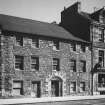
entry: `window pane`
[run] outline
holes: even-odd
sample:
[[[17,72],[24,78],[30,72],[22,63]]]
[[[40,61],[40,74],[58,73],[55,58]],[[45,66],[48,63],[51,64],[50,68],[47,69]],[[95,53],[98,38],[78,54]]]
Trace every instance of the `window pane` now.
[[[100,29],[99,37],[99,41],[104,42],[104,29]]]
[[[81,82],[80,85],[80,92],[86,91],[85,90],[85,82]]]
[[[19,89],[13,89],[13,95],[21,95],[21,90]]]
[[[37,57],[33,57],[32,55],[31,60],[31,69],[34,69],[39,70],[39,58]]]
[[[85,45],[81,45],[81,51],[85,52]]]
[[[13,88],[21,88],[21,82],[14,82],[13,84]]]
[[[80,71],[82,72],[86,72],[86,61],[80,61]]]
[[[23,88],[22,81],[13,81],[13,95],[22,95],[23,93]]]
[[[53,70],[59,70],[59,59],[55,58],[53,58]]]
[[[23,44],[23,37],[20,36],[16,36],[16,45],[22,46]]]
[[[23,56],[20,56],[16,55],[15,58],[15,68],[18,69],[23,69],[23,62],[24,64],[23,60]]]
[[[53,41],[53,49],[58,50],[59,50],[59,41]]]
[[[70,87],[70,92],[75,92],[76,90],[76,82],[71,82]]]
[[[76,60],[70,60],[70,69],[74,72],[76,72]]]
[[[39,39],[37,38],[32,38],[32,46],[37,47],[39,47]]]
[[[31,57],[31,63],[36,64],[37,64],[37,58],[35,57]]]
[[[102,65],[100,66],[104,66],[104,51],[100,50],[99,51],[99,62],[102,62]]]
[[[71,43],[71,47],[73,51],[76,51],[76,44],[75,43]]]

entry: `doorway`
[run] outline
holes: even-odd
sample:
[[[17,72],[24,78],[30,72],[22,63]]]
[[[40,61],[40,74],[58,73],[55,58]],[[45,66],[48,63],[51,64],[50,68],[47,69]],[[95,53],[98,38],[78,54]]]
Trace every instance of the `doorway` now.
[[[35,97],[40,97],[41,95],[41,91],[40,87],[41,89],[40,85],[40,81],[33,81],[32,84],[32,95]]]
[[[62,81],[57,79],[58,80],[54,79],[56,80],[52,80],[51,83],[51,92],[52,96],[56,97],[61,96],[62,96]]]

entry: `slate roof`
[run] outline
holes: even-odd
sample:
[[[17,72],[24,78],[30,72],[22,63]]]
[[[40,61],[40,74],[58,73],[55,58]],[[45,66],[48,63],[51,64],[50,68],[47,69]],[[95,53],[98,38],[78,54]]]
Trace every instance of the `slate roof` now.
[[[81,11],[79,14],[85,18],[91,21],[92,19],[90,16],[90,14],[85,12]]]
[[[101,11],[104,11],[105,11],[104,8],[102,8],[92,13],[88,13],[81,11],[79,14],[90,21],[99,21],[99,16]],[[104,13],[105,13],[105,12],[104,12]]]
[[[13,31],[18,32],[27,33],[35,35],[35,34],[38,35],[46,36],[50,37],[54,37],[64,39],[73,40],[83,42],[87,42],[74,36],[63,28],[64,27],[59,26],[56,24],[54,24],[43,22],[38,21],[34,20],[28,19],[17,17],[6,15],[0,14],[0,24],[3,30]]]

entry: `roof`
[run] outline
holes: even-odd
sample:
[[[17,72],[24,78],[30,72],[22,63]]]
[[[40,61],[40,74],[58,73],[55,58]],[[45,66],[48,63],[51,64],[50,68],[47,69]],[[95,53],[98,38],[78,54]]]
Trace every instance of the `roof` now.
[[[88,13],[81,11],[79,14],[90,21],[97,21],[98,23],[99,19],[99,16],[102,11],[105,15],[105,9],[103,8],[100,9],[92,13]]]
[[[54,24],[43,22],[38,21],[34,20],[28,19],[17,17],[6,15],[0,14],[0,24],[3,30],[13,31],[18,32],[27,33],[35,35],[40,35],[44,36],[53,37],[65,39],[78,41],[83,42],[87,42],[74,36],[70,33],[67,31],[62,27],[56,24]]]
[[[88,13],[81,11],[79,14],[85,18],[89,20],[92,20],[92,18],[91,18],[89,13]]]

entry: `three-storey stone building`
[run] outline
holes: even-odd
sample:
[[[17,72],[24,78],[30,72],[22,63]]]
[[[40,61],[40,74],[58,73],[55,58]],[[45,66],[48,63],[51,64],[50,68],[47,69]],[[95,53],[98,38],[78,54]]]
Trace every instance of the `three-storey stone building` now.
[[[89,43],[74,36],[63,28],[59,26],[56,24],[51,24],[37,21],[28,19],[26,19],[10,16],[0,14],[0,92],[1,96],[20,96],[39,97],[58,96],[79,95],[89,95],[91,90],[90,85],[91,57],[91,53]]]

